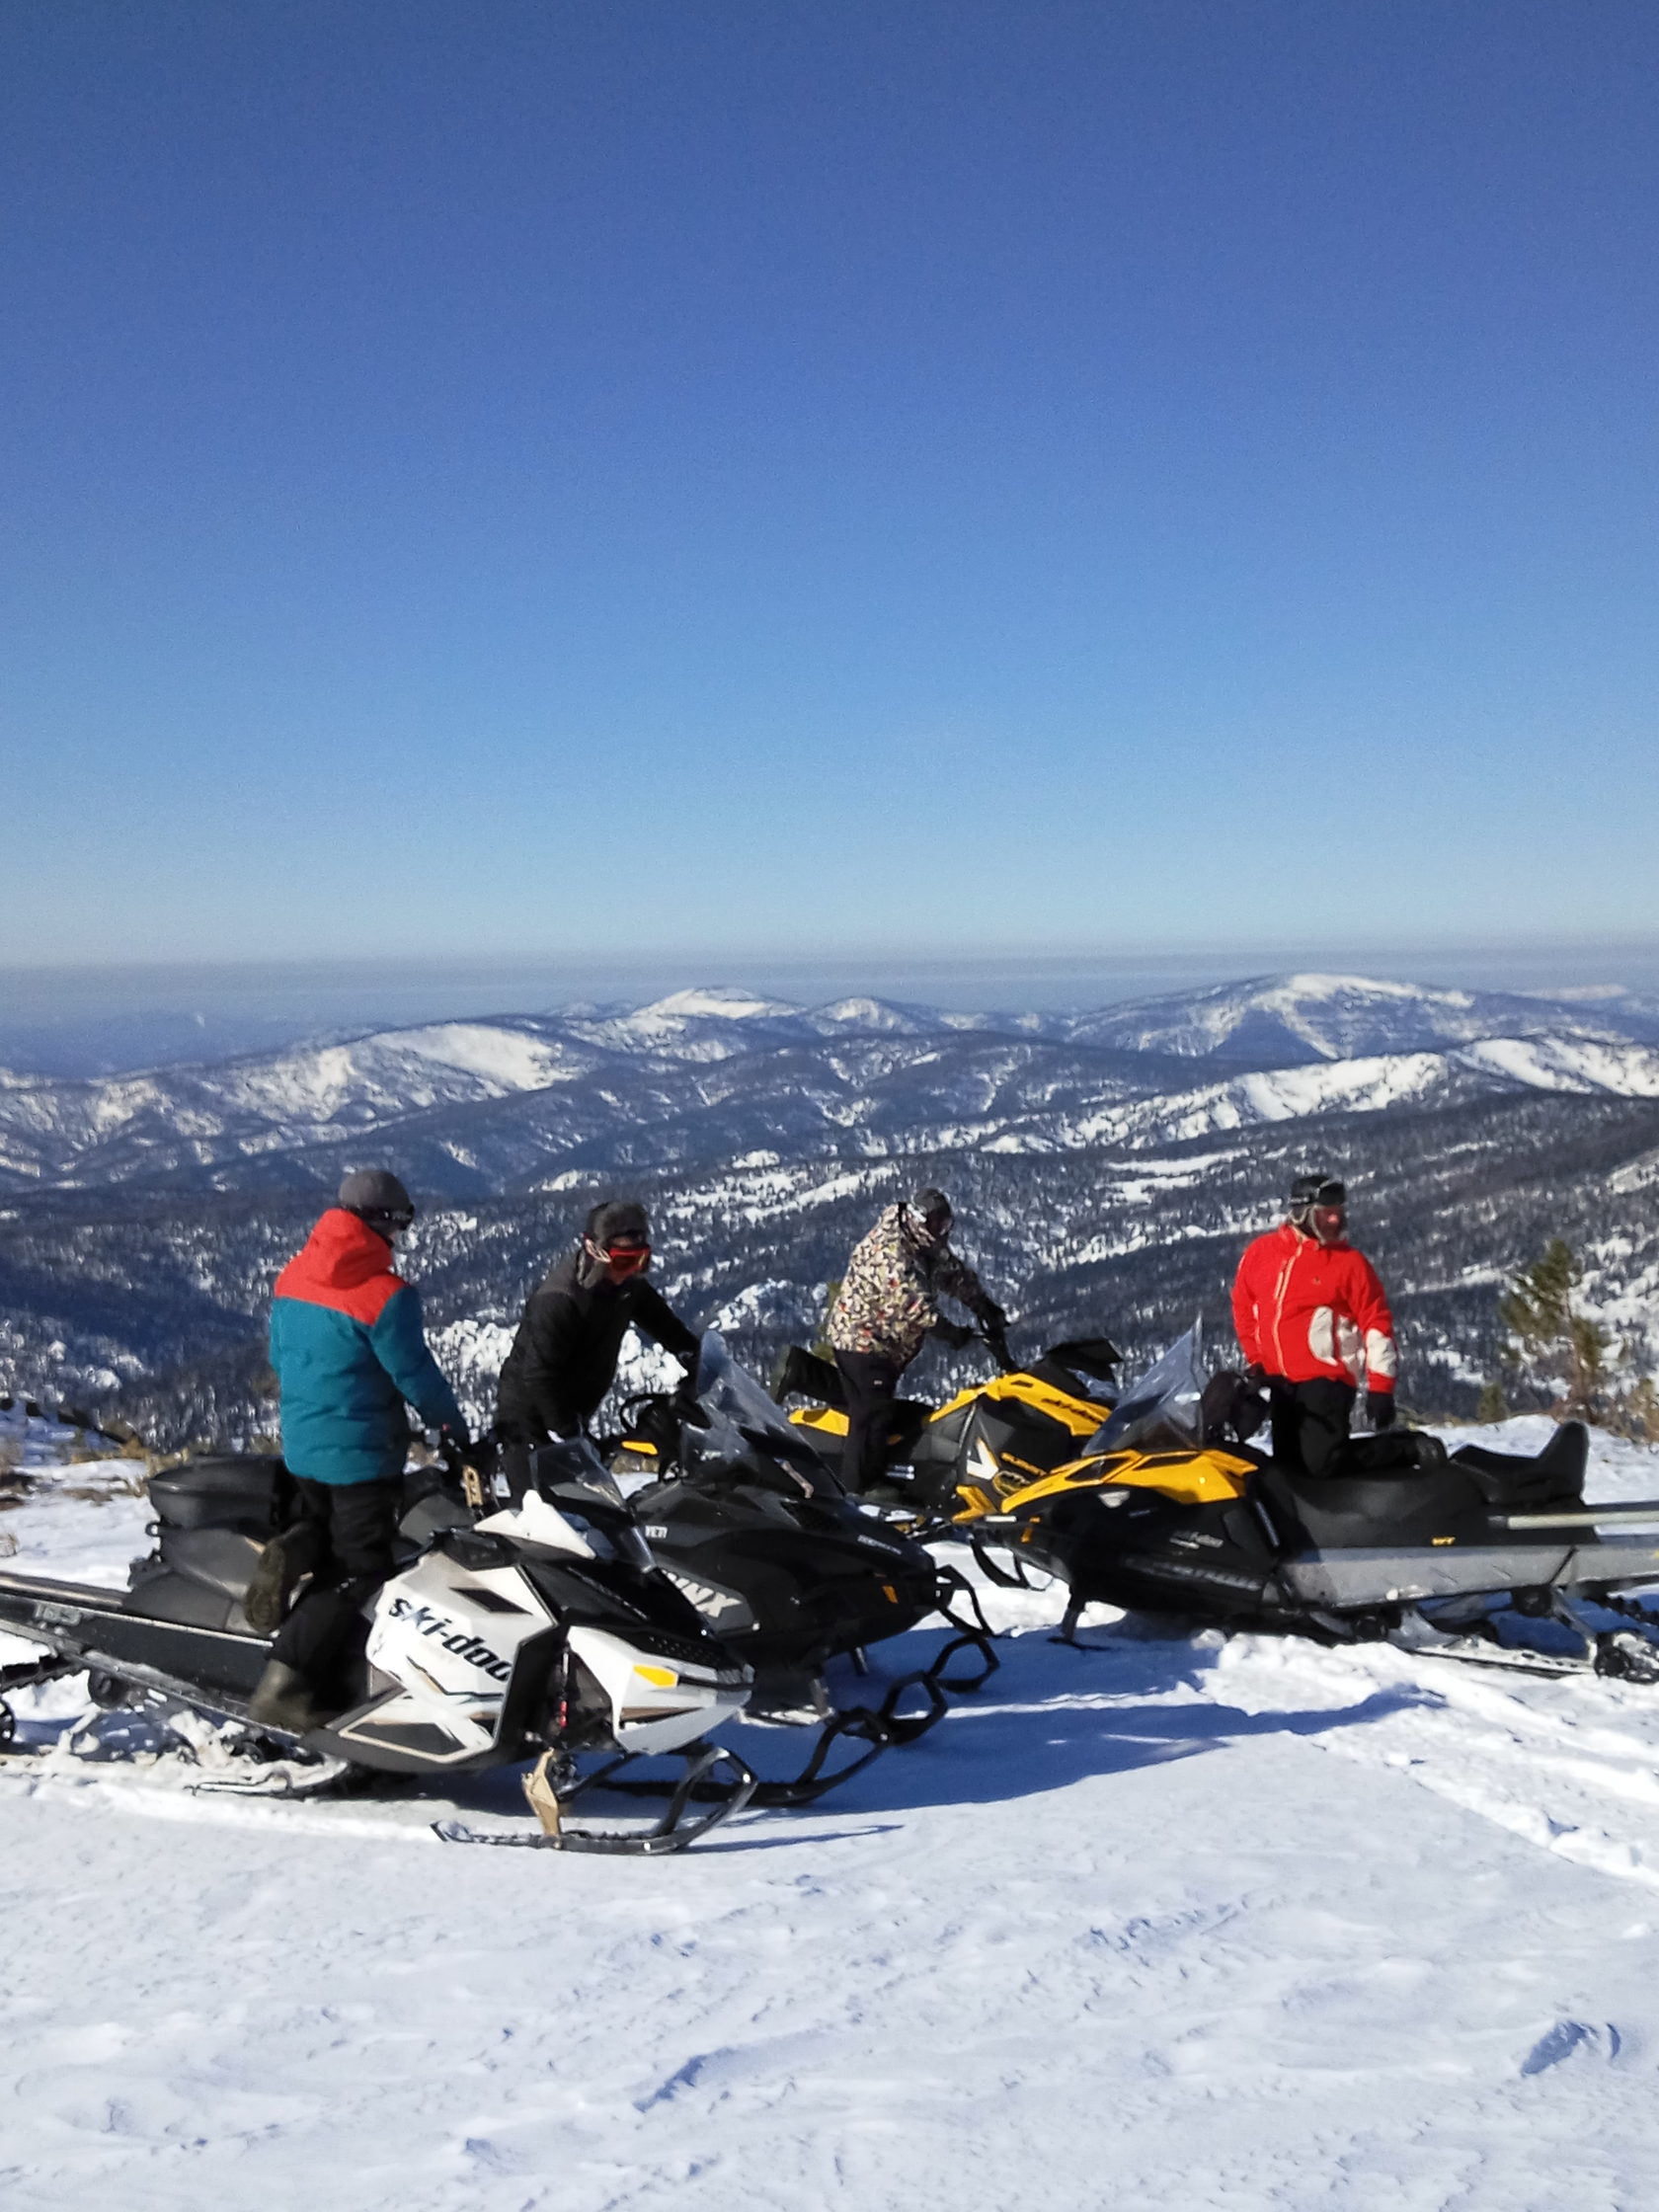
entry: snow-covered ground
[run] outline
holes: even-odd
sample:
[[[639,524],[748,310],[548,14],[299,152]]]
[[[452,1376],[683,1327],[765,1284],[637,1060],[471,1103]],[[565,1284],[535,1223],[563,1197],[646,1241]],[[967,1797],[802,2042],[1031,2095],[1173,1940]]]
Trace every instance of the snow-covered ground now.
[[[429,1831],[438,1800],[414,1794],[289,1805],[190,1795],[181,1764],[73,1759],[0,1772],[6,2021],[0,2189],[20,2209],[292,2207],[314,2197],[335,2212],[724,2212],[844,2205],[859,2212],[1639,2212],[1659,2196],[1659,1691],[1481,1673],[1378,1647],[1340,1654],[1271,1638],[1140,1639],[1101,1615],[1085,1653],[1051,1643],[1058,1599],[994,1594],[1003,1670],[917,1747],[891,1754],[813,1813],[747,1816],[680,1860],[633,1863],[444,1847]],[[29,1570],[116,1580],[142,1534],[142,1500],[62,1496],[100,1483],[84,1466],[0,1519]],[[1659,1495],[1659,1455],[1599,1443],[1595,1495]],[[76,1717],[80,1693],[72,1684],[18,1700],[39,1743]],[[472,1818],[518,1818],[504,1777],[475,1786]],[[1536,1447],[1546,1425],[1513,1422],[1496,1442]]]

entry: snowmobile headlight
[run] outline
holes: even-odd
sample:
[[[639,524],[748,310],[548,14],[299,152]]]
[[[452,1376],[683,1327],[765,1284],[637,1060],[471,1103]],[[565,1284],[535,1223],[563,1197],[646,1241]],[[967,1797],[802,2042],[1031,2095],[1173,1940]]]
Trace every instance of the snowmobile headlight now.
[[[653,1687],[667,1690],[675,1687],[679,1680],[677,1673],[670,1668],[658,1665],[636,1663],[633,1672]]]

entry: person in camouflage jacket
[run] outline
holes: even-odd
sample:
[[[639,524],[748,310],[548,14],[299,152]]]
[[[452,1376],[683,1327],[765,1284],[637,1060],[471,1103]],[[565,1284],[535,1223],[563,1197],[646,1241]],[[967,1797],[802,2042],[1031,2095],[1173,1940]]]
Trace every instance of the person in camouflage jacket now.
[[[973,1332],[941,1318],[936,1301],[943,1296],[966,1305],[1003,1356],[1006,1314],[988,1295],[973,1269],[948,1247],[953,1216],[947,1199],[935,1189],[923,1189],[907,1203],[889,1207],[853,1251],[828,1322],[828,1336],[847,1392],[848,1428],[843,1463],[843,1483],[855,1494],[865,1489],[883,1467],[893,1402],[899,1380],[930,1333],[958,1348]]]

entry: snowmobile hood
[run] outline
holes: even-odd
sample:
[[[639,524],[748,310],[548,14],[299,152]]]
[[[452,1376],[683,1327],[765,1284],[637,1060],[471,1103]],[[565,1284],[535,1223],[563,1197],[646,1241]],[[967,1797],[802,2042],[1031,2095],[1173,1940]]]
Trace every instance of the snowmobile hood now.
[[[322,1215],[301,1252],[280,1272],[274,1295],[316,1304],[332,1304],[340,1294],[357,1291],[379,1278],[395,1291],[402,1282],[390,1269],[391,1246],[356,1216],[341,1208],[331,1208]]]

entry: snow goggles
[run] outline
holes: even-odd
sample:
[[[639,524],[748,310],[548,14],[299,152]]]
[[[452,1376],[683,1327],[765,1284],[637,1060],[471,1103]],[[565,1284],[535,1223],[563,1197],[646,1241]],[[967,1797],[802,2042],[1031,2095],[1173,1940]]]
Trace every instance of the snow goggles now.
[[[406,1231],[411,1227],[416,1217],[413,1206],[406,1209],[363,1209],[357,1215],[369,1227],[387,1238]]]
[[[650,1263],[652,1252],[650,1244],[642,1245],[617,1245],[600,1249],[600,1255],[613,1273],[632,1274],[640,1271]]]

